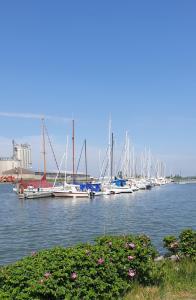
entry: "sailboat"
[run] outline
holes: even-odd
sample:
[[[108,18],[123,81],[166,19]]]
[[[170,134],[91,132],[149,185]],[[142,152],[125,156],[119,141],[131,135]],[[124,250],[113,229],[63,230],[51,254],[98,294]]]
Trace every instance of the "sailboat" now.
[[[105,195],[115,194],[126,193],[132,193],[132,190],[130,186],[126,185],[126,181],[118,178],[113,179],[113,175],[114,155],[114,138],[113,131],[111,134],[111,118],[109,121],[109,135],[108,154],[108,180],[104,181],[103,184],[103,191]]]
[[[64,185],[63,187],[58,189],[58,188],[54,191],[53,192],[53,196],[57,197],[61,197],[78,198],[88,198],[90,193],[88,192],[90,191],[83,191],[80,189],[80,185],[75,184],[75,142],[75,124],[73,119],[72,121],[72,165],[73,169],[72,176],[73,182],[72,184],[68,184],[66,181],[66,170],[65,173],[65,178]],[[68,146],[68,139],[67,137],[66,154],[66,162],[67,164]]]
[[[24,198],[29,199],[33,199],[51,197],[52,195],[53,189],[50,183],[47,182],[46,177],[46,160],[45,141],[45,129],[44,118],[42,118],[42,129],[43,145],[43,149],[44,167],[44,174],[40,181],[40,182],[35,181],[31,183],[32,182],[28,182],[28,186],[24,190]],[[24,188],[24,183],[23,186]]]

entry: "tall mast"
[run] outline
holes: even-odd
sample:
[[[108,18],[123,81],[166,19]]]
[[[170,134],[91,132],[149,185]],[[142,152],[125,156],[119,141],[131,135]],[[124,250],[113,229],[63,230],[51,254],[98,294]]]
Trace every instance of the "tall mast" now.
[[[87,153],[86,142],[86,138],[84,143],[85,149],[85,165],[86,179],[86,183],[87,181],[87,175],[88,177],[87,171],[88,173],[87,166]]]
[[[108,134],[109,132],[108,139],[108,178],[110,177],[111,169],[111,118],[110,116],[109,123],[109,130]]]
[[[68,149],[69,137],[67,134],[66,143],[65,160],[65,170],[64,177],[65,175],[64,182],[64,187],[66,185],[67,181],[67,167],[68,153]]]
[[[152,177],[151,176],[151,151],[149,147],[148,154],[148,178]]]
[[[74,181],[75,172],[75,127],[74,120],[72,120],[72,171],[73,183],[75,180]]]
[[[46,157],[45,142],[45,131],[44,118],[42,118],[42,130],[43,144],[43,151],[44,165],[44,175],[46,175]]]
[[[101,177],[101,150],[99,148],[99,173]]]
[[[134,146],[132,146],[132,177],[135,177],[136,176],[136,172],[135,157],[135,153]]]
[[[46,126],[45,124],[44,129],[45,127],[45,132],[47,136],[50,147],[52,151],[52,152],[55,162],[58,172],[60,172],[59,165],[58,164],[54,150],[51,139],[50,138],[47,127]]]
[[[125,139],[125,147],[124,156],[124,160],[123,173],[124,177],[127,177],[128,176],[129,160],[129,142],[128,137],[128,133],[126,130]]]
[[[110,175],[111,181],[112,183],[113,171],[113,152],[114,148],[113,150],[114,142],[113,133],[112,131],[111,142],[111,160]]]
[[[127,178],[130,178],[130,170],[131,166],[130,159],[130,139],[128,135],[127,136]]]

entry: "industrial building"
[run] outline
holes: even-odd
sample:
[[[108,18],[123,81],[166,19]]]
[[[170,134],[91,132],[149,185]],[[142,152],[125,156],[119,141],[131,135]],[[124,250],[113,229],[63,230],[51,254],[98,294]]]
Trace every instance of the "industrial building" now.
[[[0,157],[0,175],[4,174],[2,173],[11,169],[18,168],[19,166],[19,161],[12,159],[14,158],[6,157]]]
[[[13,153],[11,157],[0,157],[0,175],[1,175],[5,172],[6,172],[12,169],[21,168],[27,169],[31,168],[32,164],[31,155],[31,148],[29,144],[16,144],[14,140],[12,142],[13,149]]]
[[[14,140],[12,141],[13,147],[13,159],[16,161],[20,161],[20,167],[23,168],[27,169],[31,168],[32,164],[31,155],[31,148],[29,144],[16,144]]]

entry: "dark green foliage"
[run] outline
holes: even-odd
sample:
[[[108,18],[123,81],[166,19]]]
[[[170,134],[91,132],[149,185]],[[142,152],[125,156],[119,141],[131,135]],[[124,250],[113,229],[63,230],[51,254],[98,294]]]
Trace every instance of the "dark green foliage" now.
[[[186,256],[188,256],[194,259],[196,259],[196,231],[195,231],[191,229],[187,229],[182,232],[179,237],[180,242],[179,245],[179,249],[180,253]]]
[[[154,262],[154,258],[157,254],[148,237],[144,236],[130,236],[119,236],[121,237],[105,236],[97,239],[95,245],[85,244],[69,248],[65,248],[57,247],[50,250],[44,250],[27,257],[12,265],[0,268],[0,299],[21,300],[51,300],[56,299],[60,300],[65,299],[120,299],[132,286],[134,281],[136,280],[144,284],[151,284],[160,281],[161,274],[157,266]]]
[[[164,238],[164,247],[165,247],[171,252],[175,254],[179,255],[179,257],[190,257],[190,258],[195,260],[196,258],[196,231],[191,229],[186,229],[180,234],[178,238],[177,238],[174,236],[168,236]]]

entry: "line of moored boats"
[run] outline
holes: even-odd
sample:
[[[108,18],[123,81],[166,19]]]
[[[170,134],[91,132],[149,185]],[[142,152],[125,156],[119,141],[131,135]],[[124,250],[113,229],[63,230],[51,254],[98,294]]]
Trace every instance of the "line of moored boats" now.
[[[19,198],[28,199],[33,199],[51,197],[76,198],[86,198],[104,195],[111,195],[125,193],[131,193],[140,190],[149,190],[153,187],[163,185],[170,182],[168,179],[162,178],[150,178],[152,179],[137,178],[125,179],[115,178],[114,180],[110,181],[105,180],[101,182],[94,182],[78,184],[74,183],[70,184],[65,182],[64,184],[54,186],[49,186],[45,187],[45,185],[41,183],[40,185],[36,187],[32,185],[27,185],[26,188],[23,187],[19,184],[13,189],[18,195]]]

